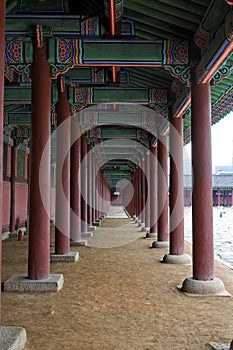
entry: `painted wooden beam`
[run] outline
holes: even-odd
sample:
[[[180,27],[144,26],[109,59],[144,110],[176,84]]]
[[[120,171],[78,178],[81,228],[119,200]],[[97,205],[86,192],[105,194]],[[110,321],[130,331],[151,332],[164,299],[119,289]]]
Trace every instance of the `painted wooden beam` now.
[[[101,36],[105,30],[101,22],[97,16],[83,18],[83,16],[75,15],[55,15],[50,13],[49,15],[43,14],[8,14],[6,17],[6,31],[5,33],[8,39],[10,38],[15,39],[16,35],[19,37],[20,36],[25,38],[25,40],[31,40],[26,38],[28,34],[28,28],[32,27],[38,24],[42,25],[47,28],[51,28],[50,33],[55,36],[68,36],[73,38],[89,36]],[[124,37],[135,37],[135,28],[134,21],[126,18],[121,18],[121,36]],[[11,6],[12,8],[17,5],[14,0],[14,6]],[[7,12],[11,11],[10,5]],[[9,1],[7,1],[7,7]]]
[[[166,103],[167,99],[167,94],[166,90],[157,89],[149,89],[143,88],[139,89],[125,88],[113,88],[115,87],[103,88],[94,87],[90,88],[73,88],[73,91],[70,92],[70,97],[69,102],[74,104],[76,103],[82,105],[97,103],[121,103],[123,102],[128,103],[141,104],[160,103],[158,104]],[[31,89],[30,85],[26,86],[9,86],[5,87],[5,96],[4,100],[6,105],[9,104],[31,104]],[[52,97],[52,102],[55,103],[57,102],[57,90],[56,86],[53,86]],[[156,96],[161,94],[161,92],[163,96],[163,100],[159,100]]]
[[[71,39],[63,38],[49,39],[49,61],[52,66],[52,76],[56,77],[57,74],[66,72],[73,67],[82,66],[109,66],[113,65],[124,66],[150,66],[161,67],[163,63],[163,56],[164,44],[163,40],[137,40],[133,39],[129,40],[116,40],[88,38],[89,39]],[[33,57],[33,51],[31,41],[23,40],[15,34],[13,40],[7,39],[5,43],[5,64],[12,69],[19,73],[23,74],[30,79],[30,67]],[[52,35],[46,32],[44,35]],[[47,31],[46,27],[43,31]]]
[[[48,28],[52,28],[53,34],[60,33],[66,33],[80,35],[81,33],[81,16],[69,15],[65,16],[57,15],[33,15],[19,14],[13,15],[6,15],[6,37],[12,36],[16,37],[17,33],[20,35],[26,35],[28,32],[28,28],[35,26],[39,23],[41,25]]]

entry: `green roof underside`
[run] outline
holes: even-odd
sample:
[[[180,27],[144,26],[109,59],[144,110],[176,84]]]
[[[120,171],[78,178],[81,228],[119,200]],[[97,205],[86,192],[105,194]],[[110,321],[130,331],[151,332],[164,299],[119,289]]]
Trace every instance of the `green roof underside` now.
[[[149,62],[154,53],[160,59],[164,60],[164,52],[161,48],[167,40],[185,41],[189,43],[189,50],[195,46],[195,38],[201,27],[208,35],[208,39],[217,50],[220,43],[216,38],[231,11],[231,6],[224,0],[123,0],[123,13],[116,25],[117,34],[115,38],[110,35],[109,18],[105,15],[104,1],[84,0],[80,2],[75,0],[17,0],[6,0],[6,40],[10,41],[18,39],[26,41],[25,59],[30,61],[32,54],[31,39],[27,33],[29,26],[39,23],[51,27],[52,33],[57,32],[56,38],[53,33],[50,37],[55,41],[63,31],[63,37],[72,32],[72,38],[85,39],[84,35],[79,32],[80,23],[88,18],[97,17],[99,32],[97,39],[108,39],[131,40],[132,44],[125,54],[126,58],[134,60],[146,56]],[[94,66],[79,66],[68,70],[65,75],[73,85],[85,88],[91,88],[92,103],[110,102],[137,103],[152,108],[150,101],[150,92],[155,89],[167,92],[167,103],[171,106],[175,106],[178,110],[190,92],[190,86],[173,74],[165,65],[151,66],[129,66],[122,67],[118,63],[119,74],[117,83],[111,83],[111,68],[105,65],[103,81],[93,82],[92,78]],[[101,144],[95,154],[100,166],[104,177],[111,187],[115,187],[119,179],[132,179],[134,171],[137,165],[144,156],[147,148],[156,142],[156,135],[149,124],[142,134],[143,123],[129,127],[112,120],[110,107],[109,113],[99,118],[105,118],[105,127],[97,124],[92,125],[99,136]],[[30,81],[24,81],[21,75],[15,74],[12,79],[11,71],[5,79],[5,85],[9,88],[5,94],[6,129],[12,126],[30,129],[31,108],[29,99],[30,93]],[[221,67],[227,69],[227,74],[216,75],[212,82],[211,94],[212,112],[212,124],[216,123],[233,109],[233,78],[232,74],[233,58],[231,53]],[[184,143],[190,142],[190,133],[191,117],[190,106],[187,106],[182,115],[184,123]],[[106,48],[103,41],[103,58],[121,59],[120,46]],[[89,42],[83,44],[86,59],[100,56],[94,45]],[[158,46],[154,45],[154,52],[149,45],[143,49],[133,45],[133,41],[158,41]],[[92,146],[96,148],[95,139],[90,132],[85,131],[91,127],[81,120],[82,127]],[[167,107],[160,105],[153,109],[155,115],[167,117]],[[53,92],[52,111],[57,99],[56,82],[54,78],[53,83]],[[114,146],[114,142],[109,145],[108,141],[124,137],[128,141]],[[74,102],[75,89],[70,90],[70,103]],[[135,142],[142,146],[142,150],[135,151]],[[174,86],[181,91],[176,96],[174,90]],[[142,109],[137,117],[139,121],[143,113]],[[160,132],[166,126],[159,123]],[[55,128],[54,114],[50,117]],[[125,119],[120,112],[118,120]],[[197,50],[200,59],[204,54]],[[10,89],[10,87],[21,87],[21,89]],[[50,62],[54,62],[55,58],[50,57]],[[207,63],[212,58],[207,56]],[[212,51],[213,58],[216,53]],[[40,19],[35,18],[40,15]],[[105,101],[107,95],[109,99]]]

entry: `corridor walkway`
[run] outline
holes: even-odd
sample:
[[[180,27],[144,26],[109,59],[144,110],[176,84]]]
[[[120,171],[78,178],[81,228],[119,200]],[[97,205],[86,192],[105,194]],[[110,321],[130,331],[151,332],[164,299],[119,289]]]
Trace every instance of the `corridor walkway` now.
[[[108,218],[128,218],[128,216],[125,211],[122,205],[111,205],[108,212],[106,216]]]
[[[113,205],[109,207],[109,211],[106,216],[106,219],[102,222],[101,229],[98,229],[97,234],[94,233],[94,236],[88,239],[88,245],[92,247],[103,248],[108,248],[119,247],[131,243],[138,239],[143,237],[145,234],[139,229],[134,230],[137,227],[129,217],[124,209],[121,205]]]
[[[80,252],[80,258],[77,263],[51,263],[51,273],[63,273],[65,281],[63,289],[58,293],[43,293],[39,294],[25,293],[20,294],[3,292],[2,299],[3,310],[2,325],[21,326],[26,329],[28,341],[25,350],[146,350],[200,350],[209,349],[208,342],[229,343],[233,336],[233,328],[232,297],[188,297],[184,295],[175,287],[191,274],[191,266],[179,266],[163,264],[159,261],[167,251],[163,249],[149,249],[151,242],[142,238],[142,234],[136,224],[129,218],[111,219],[107,218],[94,234],[87,247],[71,248]],[[3,282],[14,274],[27,272],[27,235],[20,243],[14,238],[3,241]],[[127,244],[118,244],[111,248],[95,248],[93,241],[97,242],[99,236],[102,243],[111,235],[116,237],[117,233],[122,236],[129,234],[132,240]],[[216,275],[224,281],[227,290],[233,295],[233,272],[227,267],[216,261]],[[52,228],[51,242],[53,242],[53,234],[54,228]],[[190,251],[188,243],[185,250]]]

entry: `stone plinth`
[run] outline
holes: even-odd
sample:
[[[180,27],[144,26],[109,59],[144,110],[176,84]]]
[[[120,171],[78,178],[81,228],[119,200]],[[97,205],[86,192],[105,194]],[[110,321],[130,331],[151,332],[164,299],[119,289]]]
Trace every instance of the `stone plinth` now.
[[[93,237],[93,233],[91,232],[82,232],[81,235],[81,237]]]
[[[24,348],[26,341],[26,332],[24,328],[18,327],[13,327],[9,326],[5,327],[1,326],[3,327],[0,327],[0,349],[3,350],[20,350]]]
[[[216,350],[232,350],[233,348],[229,347],[229,344],[222,344],[224,343],[220,344],[215,342],[210,342],[209,344],[211,348],[211,349]]]
[[[152,244],[152,248],[157,248],[161,249],[169,247],[169,241],[154,241]]]
[[[177,255],[166,254],[163,258],[162,261],[163,263],[176,264],[186,264],[191,265],[192,261],[191,256],[189,254],[185,254]]]
[[[144,227],[145,225],[146,224],[140,221],[138,223],[138,227]]]
[[[207,281],[201,280],[196,280],[190,277],[185,279],[181,287],[177,287],[187,295],[192,296],[230,296],[230,294],[226,291],[223,283],[219,278],[215,278],[212,280],[205,280]]]
[[[101,226],[101,222],[99,222],[95,221],[95,223],[94,221],[92,225],[95,226]]]
[[[70,252],[67,254],[50,254],[50,261],[53,262],[77,262],[77,261],[79,258],[79,252]]]
[[[70,246],[87,246],[87,240],[80,240],[78,241],[70,241]]]
[[[88,228],[87,228],[89,232],[96,231],[96,226],[88,226]]]
[[[10,236],[10,232],[4,232],[6,233],[2,233],[2,241],[8,239]]]
[[[32,280],[28,279],[28,277],[24,275],[16,275],[12,277],[5,282],[4,283],[4,291],[7,292],[58,292],[63,286],[64,279],[62,274],[51,274],[48,279],[38,280]]]
[[[148,239],[153,239],[157,238],[157,233],[149,232],[147,232],[145,238]]]
[[[150,228],[151,227],[148,227],[144,226],[143,228],[142,226],[141,232],[149,232]]]

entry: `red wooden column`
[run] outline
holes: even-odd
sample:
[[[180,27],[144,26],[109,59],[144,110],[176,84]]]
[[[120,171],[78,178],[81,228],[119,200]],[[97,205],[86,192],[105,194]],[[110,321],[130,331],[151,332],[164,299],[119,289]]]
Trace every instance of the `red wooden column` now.
[[[201,84],[196,83],[193,73],[192,89],[191,92],[191,110],[192,150],[193,184],[192,209],[193,258],[193,277],[186,279],[183,283],[182,290],[194,294],[213,294],[224,291],[224,286],[221,280],[214,277],[214,248],[213,244],[212,189],[212,170],[211,147],[211,96],[209,83]]]
[[[135,197],[136,207],[136,216],[135,221],[136,223],[139,222],[140,218],[139,219],[140,211],[140,202],[139,189],[139,185],[140,173],[139,168],[138,166],[135,173],[136,183],[136,190],[135,188],[136,193]]]
[[[104,192],[103,183],[103,179],[101,175],[101,172],[99,172],[100,182],[100,215],[102,220],[102,216],[103,217],[105,213],[104,212],[103,199],[104,201]]]
[[[103,212],[104,218],[107,213],[109,208],[108,206],[107,193],[107,185],[104,179],[103,178],[102,176],[103,186]]]
[[[55,254],[62,255],[70,253],[70,151],[69,153],[70,145],[70,105],[68,101],[67,91],[68,87],[66,86],[62,77],[59,79],[58,94],[58,101],[56,106],[57,118],[56,164],[56,207],[55,222],[56,226],[55,231]]]
[[[158,174],[157,172],[158,180],[158,236],[157,241],[153,242],[152,248],[163,248],[168,247],[169,243],[168,224],[168,162],[167,137],[161,135],[158,141]]]
[[[1,144],[0,151],[0,226],[2,229],[2,215],[3,209],[2,211],[3,197],[3,128],[4,122],[3,124],[4,108],[4,56],[5,34],[5,7],[6,1],[0,1],[0,146]],[[26,342],[26,332],[23,328],[19,335],[19,330],[14,326],[15,338],[15,344],[19,340],[18,344],[20,344],[23,348]],[[12,343],[12,327],[8,328],[9,332],[6,331],[8,327],[4,327],[5,329],[5,335],[1,335],[3,338],[4,336],[5,344]],[[2,261],[2,238],[0,241],[0,281],[1,283]],[[1,306],[2,302],[1,301],[1,289],[0,291],[0,325],[1,323],[2,308]]]
[[[88,236],[87,227],[88,216],[87,199],[87,143],[86,136],[82,134],[81,139],[81,235],[84,236]]]
[[[150,152],[147,152],[145,156],[145,226],[143,229],[144,232],[148,232],[150,229]]]
[[[133,219],[135,220],[136,218],[136,181],[135,174],[134,172],[133,179],[133,183],[132,181],[133,189],[133,196],[131,202],[131,214]]]
[[[100,171],[99,169],[97,176],[97,185],[98,183],[97,187],[98,199],[97,204],[98,202],[98,218],[100,221],[101,217],[101,213],[102,215],[101,210],[101,178]]]
[[[100,177],[101,175],[101,216],[104,217],[106,213],[105,198],[105,183],[103,178],[101,174]]]
[[[95,180],[95,223],[98,220],[99,216],[99,202],[98,204],[99,198],[98,200],[99,196],[99,192],[98,192],[99,190],[98,185],[99,187],[98,171],[98,165],[96,159],[95,161],[95,174],[94,172]]]
[[[150,229],[148,233],[146,234],[146,238],[156,238],[157,236],[157,221],[158,217],[157,198],[158,198],[157,191],[157,143],[155,146],[150,148],[150,200]]]
[[[141,211],[141,193],[140,189],[141,175],[141,170],[139,166],[137,168],[137,217],[136,222],[141,222],[141,217],[140,219]]]
[[[16,187],[15,181],[17,165],[17,148],[15,142],[15,140],[13,140],[13,145],[11,148],[11,193],[10,216],[10,232],[15,232],[16,219],[15,216],[15,185]]]
[[[94,168],[93,155],[92,150],[90,144],[88,148],[88,153],[87,160],[88,164],[87,168],[88,174],[87,178],[88,180],[88,189],[87,187],[88,193],[88,231],[95,231],[97,227],[93,226],[92,227],[93,219],[93,172]]]
[[[139,165],[138,168],[138,184],[137,188],[138,196],[138,226],[141,226],[142,218],[142,174],[141,165]]]
[[[123,190],[122,193],[122,204],[127,212],[129,212],[128,198],[129,198],[128,188],[128,184]]]
[[[91,171],[90,154],[90,146],[91,145],[87,144],[87,195],[86,199],[87,203],[87,220],[88,228],[90,224],[91,226],[91,204],[90,206],[91,198]]]
[[[91,227],[93,228],[92,224],[94,220],[93,217],[93,194],[94,190],[93,186],[93,182],[92,180],[94,167],[93,156],[92,148],[90,148],[90,174],[89,178],[90,188],[90,200],[89,198],[90,204],[89,202],[90,210],[90,229]]]
[[[136,191],[135,193],[136,187],[136,183],[135,174],[134,172],[133,178],[131,183],[132,185],[133,190],[133,194],[131,200],[129,204],[129,212],[132,218],[135,219],[136,217],[136,212],[135,201],[135,197]]]
[[[14,276],[4,283],[4,290],[9,291],[36,291],[34,292],[43,291],[52,292],[59,291],[63,285],[63,275],[58,274],[50,275],[50,166],[51,144],[50,131],[51,133],[51,68],[47,58],[47,38],[42,39],[41,26],[37,24],[36,29],[36,34],[34,42],[33,61],[31,68],[32,90],[32,107],[31,127],[30,181],[29,208],[29,236],[28,259],[28,276]]]
[[[80,178],[80,174],[81,152],[81,133],[80,126],[77,120],[77,116],[73,116],[71,122],[71,138],[70,161],[70,205],[71,209],[70,220],[70,231],[71,245],[85,245],[85,241],[81,241],[81,209]]]
[[[101,179],[100,170],[99,168],[98,175],[98,219],[101,219],[101,213],[102,215],[101,210]]]
[[[51,96],[51,68],[47,58],[47,43],[45,38],[41,47],[39,42],[34,42],[34,58],[31,68],[32,90],[32,104],[31,133],[30,184],[29,227],[29,248],[28,277],[32,280],[40,280],[49,278],[50,270],[50,222],[49,213],[47,213],[46,208],[50,208],[50,147],[45,147],[47,143],[50,143],[50,132],[51,128],[50,123],[51,116],[50,112]],[[40,188],[39,180],[40,162],[45,149],[44,158],[43,182]],[[44,203],[42,202],[41,193],[41,189],[44,193]]]
[[[163,259],[163,262],[175,264],[191,264],[191,258],[188,254],[184,254],[184,198],[183,175],[183,125],[182,118],[174,118],[172,114],[170,114],[170,175],[170,247],[169,254],[166,254]]]
[[[0,226],[2,229],[2,215],[3,209],[2,211],[3,197],[3,180],[2,176],[3,172],[3,130],[4,102],[4,57],[5,35],[5,1],[1,1],[0,4],[0,146],[1,144],[0,151]],[[1,282],[2,260],[2,240],[0,240],[0,280]],[[1,290],[0,292],[0,322],[1,320]]]
[[[135,223],[138,223],[139,219],[140,210],[139,195],[139,167],[137,167],[135,173],[135,182],[136,186],[135,191],[136,194],[135,195],[136,214]]]
[[[134,173],[134,189],[133,204],[134,209],[133,216],[133,217],[136,221],[137,215],[137,169]]]
[[[92,160],[93,164],[92,175],[92,192],[93,190],[92,197],[92,223],[94,223],[96,219],[96,161],[92,152]]]
[[[138,201],[137,184],[138,178],[137,174],[138,176],[137,168],[134,173],[134,194],[133,198],[135,210],[135,211],[133,216],[135,223],[138,217]]]
[[[131,181],[133,182],[126,184],[128,185],[124,188],[123,195],[123,204],[127,212],[130,216],[131,217],[133,217],[133,203],[132,188],[134,188],[134,180]]]
[[[97,198],[96,202],[97,208],[97,219],[95,220],[99,220],[100,218],[101,213],[100,212],[100,182],[99,167],[97,162],[97,167],[96,182],[96,191],[97,195],[96,200]]]
[[[145,158],[143,158],[141,162],[141,196],[141,222],[140,226],[145,227],[145,205],[146,201],[145,186]]]

